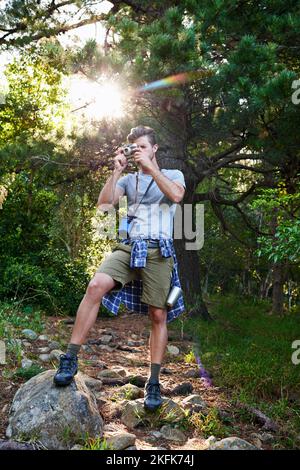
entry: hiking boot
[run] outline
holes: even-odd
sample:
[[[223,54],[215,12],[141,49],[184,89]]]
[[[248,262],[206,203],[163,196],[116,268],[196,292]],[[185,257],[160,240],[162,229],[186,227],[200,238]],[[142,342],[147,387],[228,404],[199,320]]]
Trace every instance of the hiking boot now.
[[[149,410],[153,411],[157,409],[163,403],[160,390],[160,386],[159,382],[151,382],[149,381],[146,383],[145,390],[144,407]]]
[[[73,378],[76,374],[78,369],[77,368],[77,357],[67,354],[63,354],[61,355],[60,356],[60,362],[59,367],[54,377],[54,382],[56,386],[66,386],[70,384]]]

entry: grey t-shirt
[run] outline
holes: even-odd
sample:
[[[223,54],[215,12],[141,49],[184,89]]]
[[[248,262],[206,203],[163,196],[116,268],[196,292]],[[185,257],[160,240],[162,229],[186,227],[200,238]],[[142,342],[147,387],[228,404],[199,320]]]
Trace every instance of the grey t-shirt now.
[[[138,237],[155,239],[162,238],[173,238],[173,221],[177,204],[168,199],[154,181],[135,213],[134,211],[145,192],[152,179],[151,175],[144,174],[140,171],[121,177],[116,185],[124,190],[124,195],[127,196],[128,212],[129,215],[134,214],[136,217],[133,222],[129,234],[130,238],[134,238]],[[180,183],[182,186],[186,187],[183,173],[179,170],[167,169],[162,169],[161,172],[171,181]],[[136,177],[138,174],[138,188],[136,204],[135,205],[136,185]]]

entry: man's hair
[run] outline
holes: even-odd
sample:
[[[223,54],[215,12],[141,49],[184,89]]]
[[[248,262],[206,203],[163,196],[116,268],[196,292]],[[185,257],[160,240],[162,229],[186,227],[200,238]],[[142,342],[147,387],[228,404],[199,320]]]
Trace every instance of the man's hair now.
[[[138,139],[138,138],[143,136],[147,136],[150,143],[153,147],[156,143],[156,140],[155,131],[151,128],[147,126],[138,126],[136,127],[131,129],[130,133],[127,137],[128,142],[133,142]]]

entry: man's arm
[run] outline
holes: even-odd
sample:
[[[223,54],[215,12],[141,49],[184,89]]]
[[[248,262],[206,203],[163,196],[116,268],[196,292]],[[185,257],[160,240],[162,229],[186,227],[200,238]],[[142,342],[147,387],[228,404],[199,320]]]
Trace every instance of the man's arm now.
[[[117,182],[121,175],[121,173],[114,170],[112,174],[109,178],[100,192],[96,206],[98,208],[101,210],[106,210],[111,207],[116,205],[119,201],[119,198],[124,195],[124,189],[116,186]]]
[[[171,201],[175,203],[179,203],[183,199],[185,192],[185,188],[179,183],[172,181],[168,178],[159,170],[155,168],[155,169],[151,171],[151,175],[160,189]]]
[[[114,169],[112,174],[109,178],[100,192],[96,206],[98,208],[101,210],[107,210],[113,207],[119,202],[119,198],[124,195],[125,192],[123,188],[119,187],[120,186],[116,187],[117,182],[128,163],[126,157],[122,154],[122,150],[123,149],[119,148],[116,153],[116,157],[114,159]]]

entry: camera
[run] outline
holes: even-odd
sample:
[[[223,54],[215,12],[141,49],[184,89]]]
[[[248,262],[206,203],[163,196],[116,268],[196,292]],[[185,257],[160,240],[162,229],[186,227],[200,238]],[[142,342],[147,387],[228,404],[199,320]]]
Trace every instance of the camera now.
[[[134,152],[138,150],[138,148],[137,144],[130,144],[122,146],[123,154],[127,157],[131,156]]]

